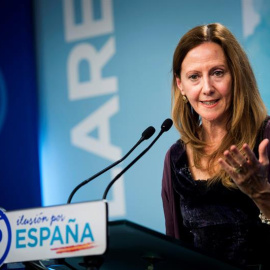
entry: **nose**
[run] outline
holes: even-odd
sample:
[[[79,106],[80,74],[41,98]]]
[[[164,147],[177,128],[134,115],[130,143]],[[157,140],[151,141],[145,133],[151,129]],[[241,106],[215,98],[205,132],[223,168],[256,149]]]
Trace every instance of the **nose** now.
[[[213,84],[212,86],[211,79],[208,77],[210,76],[205,76],[203,77],[203,81],[202,90],[203,94],[207,95],[211,95],[214,91]]]

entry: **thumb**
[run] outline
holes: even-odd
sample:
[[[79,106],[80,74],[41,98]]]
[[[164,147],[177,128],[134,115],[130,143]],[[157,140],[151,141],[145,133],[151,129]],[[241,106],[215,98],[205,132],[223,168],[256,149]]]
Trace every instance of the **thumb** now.
[[[268,139],[264,139],[260,144],[258,149],[259,157],[259,162],[263,164],[268,163],[269,161],[267,149],[268,143],[269,145],[269,141]]]

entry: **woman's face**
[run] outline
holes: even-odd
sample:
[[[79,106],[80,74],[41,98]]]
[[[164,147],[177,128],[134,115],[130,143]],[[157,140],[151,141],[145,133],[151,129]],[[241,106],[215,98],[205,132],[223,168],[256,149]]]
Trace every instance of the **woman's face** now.
[[[226,116],[231,103],[232,88],[232,79],[223,50],[218,44],[211,42],[206,42],[194,48],[188,52],[182,63],[181,69],[180,78],[176,78],[177,85],[181,92],[181,94],[186,96],[190,104],[197,113],[201,116],[203,124],[207,122],[214,122],[219,123],[224,122],[221,120],[227,120]]]

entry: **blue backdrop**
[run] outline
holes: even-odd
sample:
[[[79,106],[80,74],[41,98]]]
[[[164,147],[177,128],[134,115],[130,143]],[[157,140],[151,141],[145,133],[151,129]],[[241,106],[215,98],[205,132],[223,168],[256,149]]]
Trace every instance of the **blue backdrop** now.
[[[196,0],[189,4],[185,1],[173,0],[139,0],[135,1],[117,0],[35,0],[34,5],[34,12],[36,67],[38,87],[39,121],[39,155],[41,182],[41,197],[43,205],[65,204],[70,193],[77,184],[123,156],[137,141],[146,127],[153,125],[159,133],[161,122],[170,116],[171,63],[174,50],[181,36],[188,30],[196,25],[214,22],[223,23],[231,30],[246,49],[254,67],[263,98],[269,108],[269,95],[267,88],[266,66],[270,61],[267,46],[270,40],[269,11],[269,1],[237,0],[202,1]],[[164,222],[161,198],[161,181],[164,157],[167,150],[179,137],[173,128],[161,138],[146,155],[119,179],[108,194],[110,219],[128,219],[164,233]],[[127,161],[80,189],[75,195],[73,201],[80,201],[101,199],[104,191],[110,180],[150,143],[149,141],[140,146]],[[22,103],[35,101],[34,80],[35,71],[32,66],[31,75],[19,77],[20,71],[13,71],[21,86],[25,80],[31,85],[32,94]],[[24,167],[38,172],[36,153],[29,152],[30,157],[24,159]],[[25,125],[36,125],[36,113],[29,113],[33,119],[26,118],[21,111],[16,121]],[[23,142],[27,150],[36,145],[36,130],[25,126],[25,132],[31,133],[34,137],[30,146]],[[0,116],[0,129],[1,123],[12,123],[6,117]],[[24,107],[25,111],[35,109],[36,103]],[[21,183],[14,175],[5,178]],[[31,18],[29,11],[23,10],[24,16]],[[40,182],[33,176],[37,190]],[[17,30],[23,28],[14,19]],[[6,89],[6,78],[0,89]],[[0,100],[9,100],[9,94]],[[14,161],[4,160],[13,166]],[[32,186],[31,181],[27,179],[28,185]],[[30,50],[23,48],[23,53]],[[12,151],[13,158],[17,151]],[[25,25],[30,25],[26,19]]]

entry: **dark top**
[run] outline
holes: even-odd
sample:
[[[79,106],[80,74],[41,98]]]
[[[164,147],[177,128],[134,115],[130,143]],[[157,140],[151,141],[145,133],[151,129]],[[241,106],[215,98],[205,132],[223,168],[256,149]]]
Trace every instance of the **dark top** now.
[[[259,210],[251,199],[239,190],[226,188],[219,182],[208,188],[206,180],[198,180],[194,181],[189,171],[186,153],[184,144],[178,140],[169,150],[166,155],[164,169],[162,185],[162,195],[166,225],[166,234],[184,241],[192,245],[199,250],[211,255],[239,265],[262,264],[267,258],[267,247],[270,242],[270,225],[262,224],[258,217]],[[264,138],[270,138],[270,122],[268,119],[263,134]],[[268,146],[268,155],[270,158],[270,149]],[[258,143],[260,142],[262,138],[258,138]]]

